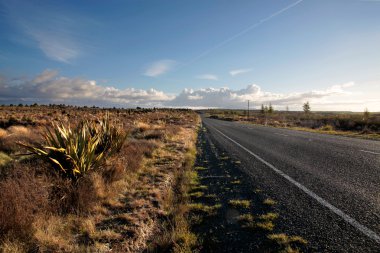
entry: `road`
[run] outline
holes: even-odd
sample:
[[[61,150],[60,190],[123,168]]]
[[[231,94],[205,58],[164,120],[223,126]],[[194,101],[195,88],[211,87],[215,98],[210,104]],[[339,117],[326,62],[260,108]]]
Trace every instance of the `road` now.
[[[375,141],[283,129],[210,119],[202,116],[203,125],[207,128],[211,137],[216,144],[241,161],[242,168],[252,180],[253,185],[278,201],[278,208],[280,213],[279,228],[289,234],[301,235],[309,241],[309,250],[313,252],[380,252],[380,141]]]

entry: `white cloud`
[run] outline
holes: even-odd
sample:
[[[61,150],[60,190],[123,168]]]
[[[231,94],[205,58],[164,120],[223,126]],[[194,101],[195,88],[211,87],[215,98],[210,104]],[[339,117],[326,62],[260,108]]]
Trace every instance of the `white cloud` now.
[[[259,108],[261,104],[267,104],[272,103],[276,110],[281,110],[288,106],[292,110],[301,110],[304,102],[309,101],[313,110],[342,110],[363,111],[366,106],[371,111],[380,111],[380,101],[378,97],[380,90],[378,81],[356,85],[352,82],[331,86],[327,88],[303,92],[287,93],[276,93],[262,90],[260,86],[252,84],[242,89],[232,89],[227,87],[198,89],[185,89],[177,95],[171,95],[155,89],[148,90],[132,88],[119,89],[111,85],[101,86],[94,80],[61,76],[56,70],[46,70],[32,78],[9,78],[0,75],[0,103],[42,103],[47,104],[51,103],[79,105],[87,105],[127,107],[177,107],[200,108],[246,108],[246,101],[250,100],[252,107]]]
[[[290,106],[299,109],[305,101],[309,101],[313,103],[317,103],[321,104],[329,102],[327,98],[335,96],[349,95],[350,93],[344,89],[354,85],[352,82],[340,85],[335,85],[323,90],[318,90],[307,92],[283,94],[263,91],[257,84],[248,85],[245,89],[234,90],[229,88],[209,88],[196,90],[188,89],[183,90],[176,98],[166,103],[167,105],[176,106],[180,106],[196,108],[197,107],[203,108],[207,107],[218,108],[245,108],[247,100],[250,100],[252,104],[258,108],[262,104],[273,103],[271,104],[279,108],[283,108],[286,106]]]
[[[80,78],[71,78],[59,76],[57,71],[53,70],[46,70],[33,79],[27,80],[20,78],[9,79],[5,78],[0,78],[0,101],[11,103],[29,102],[30,103],[60,103],[80,105],[89,105],[112,106],[129,107],[142,106],[147,107],[160,106],[165,101],[173,99],[174,97],[154,89],[145,90],[132,88],[120,89],[110,86],[103,86],[99,85],[93,80],[88,80]]]
[[[68,37],[63,35],[54,34],[50,32],[41,31],[35,30],[30,30],[29,33],[37,42],[39,47],[44,53],[48,57],[54,60],[66,63],[70,63],[70,61],[76,58],[80,55],[80,51],[73,38]]]
[[[43,83],[47,81],[51,80],[57,76],[58,75],[58,71],[56,70],[51,70],[47,69],[45,70],[35,78],[32,82],[36,84],[41,83]]]
[[[209,80],[214,80],[214,81],[218,80],[218,77],[216,75],[210,74],[205,74],[201,75],[195,77],[198,79]]]
[[[157,61],[148,66],[149,67],[145,70],[144,75],[152,77],[156,77],[166,73],[172,69],[176,64],[176,61],[172,60],[159,60],[161,61]]]
[[[252,71],[252,69],[234,69],[236,70],[232,70],[229,72],[231,76],[235,76],[241,74],[247,73]]]

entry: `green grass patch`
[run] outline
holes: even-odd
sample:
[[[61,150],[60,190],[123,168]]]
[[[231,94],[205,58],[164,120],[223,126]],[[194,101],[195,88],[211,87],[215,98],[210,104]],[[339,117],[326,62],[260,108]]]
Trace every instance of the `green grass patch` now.
[[[252,203],[248,200],[231,200],[229,201],[229,205],[230,205],[237,208],[249,208],[251,204]]]
[[[283,233],[279,234],[271,234],[266,237],[280,245],[288,245],[292,243],[294,243],[306,245],[309,242],[303,238],[299,236],[289,236]]]
[[[264,200],[263,203],[263,204],[271,206],[276,204],[277,202],[274,200],[270,198],[268,198]]]
[[[259,216],[258,218],[261,220],[272,220],[272,221],[278,218],[280,216],[276,213],[270,212]]]
[[[213,215],[216,214],[217,210],[223,205],[219,204],[211,205],[207,205],[200,203],[192,203],[188,205],[188,206],[191,211],[194,211],[203,212],[209,215]]]
[[[204,194],[203,192],[199,191],[195,192],[193,192],[189,194],[188,193],[189,197],[198,198],[202,197]]]
[[[238,221],[246,223],[252,223],[254,219],[254,216],[250,214],[243,214],[238,217]]]
[[[12,158],[3,152],[0,152],[0,167],[6,166],[8,164],[13,160]]]
[[[203,197],[207,198],[211,198],[209,199],[213,198],[217,198],[217,195],[215,194],[208,194]]]
[[[271,221],[264,221],[260,222],[257,222],[255,225],[256,227],[267,231],[271,231],[273,230],[275,226],[273,222]]]
[[[192,192],[206,190],[208,189],[208,186],[204,185],[197,185],[193,187],[192,186],[191,191],[194,191]]]
[[[196,171],[188,171],[186,176],[190,183],[189,183],[191,187],[192,190],[194,186],[195,187],[200,184],[198,174]]]

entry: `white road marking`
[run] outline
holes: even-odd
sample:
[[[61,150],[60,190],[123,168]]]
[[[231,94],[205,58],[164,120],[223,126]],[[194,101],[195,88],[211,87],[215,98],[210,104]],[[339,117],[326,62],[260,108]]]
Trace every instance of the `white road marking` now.
[[[376,155],[380,155],[380,153],[370,151],[364,150],[359,150],[359,151],[367,153],[375,154]]]
[[[380,236],[375,232],[367,227],[361,224],[353,218],[346,214],[342,211],[321,197],[320,197],[315,193],[295,180],[291,177],[268,162],[245,147],[215,128],[214,128],[217,132],[253,156],[258,160],[266,165],[270,168],[275,172],[284,178],[304,192],[308,195],[313,198],[322,205],[326,207],[331,211],[340,217],[345,221],[357,229],[365,235],[380,244]]]
[[[289,135],[279,133],[275,133],[276,135],[287,136]]]

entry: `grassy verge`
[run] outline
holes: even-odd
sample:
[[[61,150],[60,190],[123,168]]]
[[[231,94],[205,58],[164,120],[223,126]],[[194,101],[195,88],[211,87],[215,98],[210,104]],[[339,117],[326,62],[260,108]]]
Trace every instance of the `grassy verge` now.
[[[188,193],[192,186],[192,182],[195,180],[194,175],[194,166],[196,155],[196,149],[195,145],[196,137],[196,133],[186,132],[188,133],[182,133],[182,137],[186,136],[190,138],[186,142],[186,153],[183,154],[182,163],[178,169],[174,172],[173,187],[169,189],[168,197],[165,202],[165,208],[166,214],[160,227],[159,235],[150,245],[148,251],[151,252],[176,252],[178,253],[193,252],[194,248],[197,243],[197,236],[191,232],[188,215],[190,209],[189,204],[189,197]]]

